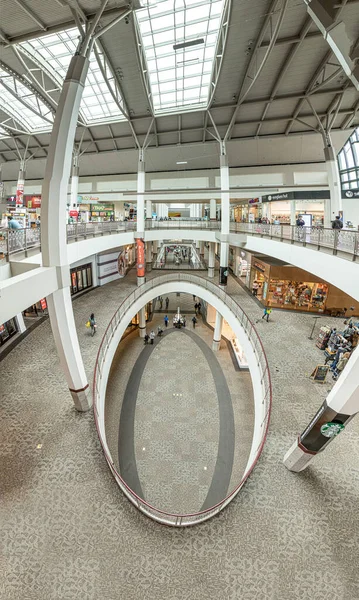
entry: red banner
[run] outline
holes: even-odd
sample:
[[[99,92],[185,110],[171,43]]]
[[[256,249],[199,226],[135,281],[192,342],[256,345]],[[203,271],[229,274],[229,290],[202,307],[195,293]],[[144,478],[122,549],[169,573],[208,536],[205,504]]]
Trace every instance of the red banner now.
[[[145,249],[144,240],[140,238],[136,238],[137,254],[137,277],[144,277],[145,275]]]
[[[47,307],[46,299],[44,299],[46,298],[42,299],[41,298],[40,303],[42,310],[45,310]]]
[[[16,206],[23,206],[24,185],[24,182],[18,181],[17,185],[16,198]]]

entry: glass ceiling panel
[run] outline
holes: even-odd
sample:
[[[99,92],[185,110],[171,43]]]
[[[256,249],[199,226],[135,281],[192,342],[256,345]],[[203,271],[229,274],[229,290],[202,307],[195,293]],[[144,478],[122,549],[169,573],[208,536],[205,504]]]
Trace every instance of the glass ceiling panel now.
[[[207,105],[213,63],[220,25],[222,11],[224,6],[224,0],[148,0],[148,5],[143,10],[135,11],[146,57],[153,98],[154,109],[157,113],[182,107],[191,108],[199,108]],[[203,40],[198,44],[174,50],[175,45]]]
[[[0,70],[0,105],[8,115],[12,116],[28,133],[39,133],[51,131],[53,120],[53,114],[43,102],[27,87],[12,75],[1,69]]]
[[[114,99],[110,91],[109,85],[114,94],[118,96],[113,77],[107,72],[108,84],[104,78],[93,51],[90,56],[90,63],[80,107],[80,115],[87,124],[103,123],[126,119]],[[53,78],[61,85],[65,77],[70,61],[76,50],[79,38],[78,28],[74,28],[25,42],[20,45],[33,55],[34,59],[48,70]]]

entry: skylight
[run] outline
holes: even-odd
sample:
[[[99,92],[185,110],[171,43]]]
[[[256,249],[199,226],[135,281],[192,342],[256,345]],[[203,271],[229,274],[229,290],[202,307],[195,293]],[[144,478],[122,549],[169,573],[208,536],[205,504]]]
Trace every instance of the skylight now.
[[[102,74],[100,67],[97,62],[94,52],[90,56],[90,63],[80,107],[80,114],[87,124],[117,121],[125,118],[113,97],[109,88],[110,85],[116,96],[113,76],[108,75],[108,84]],[[52,78],[61,85],[66,75],[69,63],[77,48],[79,37],[79,31],[75,28],[49,35],[22,43],[21,46],[31,54],[38,64],[46,67]]]
[[[22,83],[14,76],[1,69],[0,70],[0,103],[5,112],[10,115],[20,124],[25,128],[26,132],[40,133],[42,132],[51,131],[53,120],[53,114],[49,109],[26,85]]]
[[[146,57],[153,98],[154,109],[157,113],[182,107],[190,109],[205,106],[208,100],[212,69],[224,3],[224,0],[156,0],[155,4],[149,1],[147,7],[136,12],[137,19]]]

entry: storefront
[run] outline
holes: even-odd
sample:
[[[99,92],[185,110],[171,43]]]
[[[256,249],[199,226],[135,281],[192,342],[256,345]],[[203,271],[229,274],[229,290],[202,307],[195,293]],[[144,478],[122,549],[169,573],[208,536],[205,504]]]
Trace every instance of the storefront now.
[[[263,215],[270,219],[270,221],[279,221],[280,224],[294,225],[297,217],[302,214],[306,226],[323,226],[326,202],[329,202],[329,196],[328,191],[321,190],[313,191],[304,191],[286,192],[270,195],[266,195],[261,197]]]
[[[351,315],[359,316],[359,303],[336,287],[303,270],[270,257],[260,257],[252,256],[250,283],[249,287],[252,291],[254,281],[258,282],[259,286],[257,296],[264,306],[275,308],[333,315],[340,314],[346,315],[349,310]]]
[[[19,331],[16,318],[13,318],[8,321],[0,325],[0,346],[2,346],[12,338]]]
[[[28,317],[33,318],[44,316],[48,314],[47,303],[45,298],[43,299],[42,299],[38,302],[25,309],[22,313],[24,317]]]
[[[81,265],[71,269],[70,272],[70,278],[71,282],[70,287],[71,295],[74,295],[92,287],[93,287],[93,283],[92,264],[88,262],[87,264]]]
[[[229,341],[237,363],[240,370],[249,370],[248,362],[242,346],[239,339],[235,335],[232,329],[228,323],[225,319],[223,319],[222,332],[222,336]],[[211,305],[204,301],[203,302],[203,309],[207,323],[214,328],[215,326],[216,313],[216,309]]]
[[[237,205],[233,208],[233,213],[234,221],[237,222],[246,222],[248,219],[248,200],[243,200]]]

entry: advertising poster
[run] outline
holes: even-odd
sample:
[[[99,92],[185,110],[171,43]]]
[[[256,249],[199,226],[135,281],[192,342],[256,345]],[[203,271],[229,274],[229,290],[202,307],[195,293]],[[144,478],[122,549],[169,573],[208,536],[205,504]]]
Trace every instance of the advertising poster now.
[[[137,277],[144,277],[145,275],[145,249],[144,240],[141,238],[137,238],[136,242],[137,250]]]
[[[17,185],[16,198],[16,206],[23,206],[24,185],[24,181],[18,181]]]

